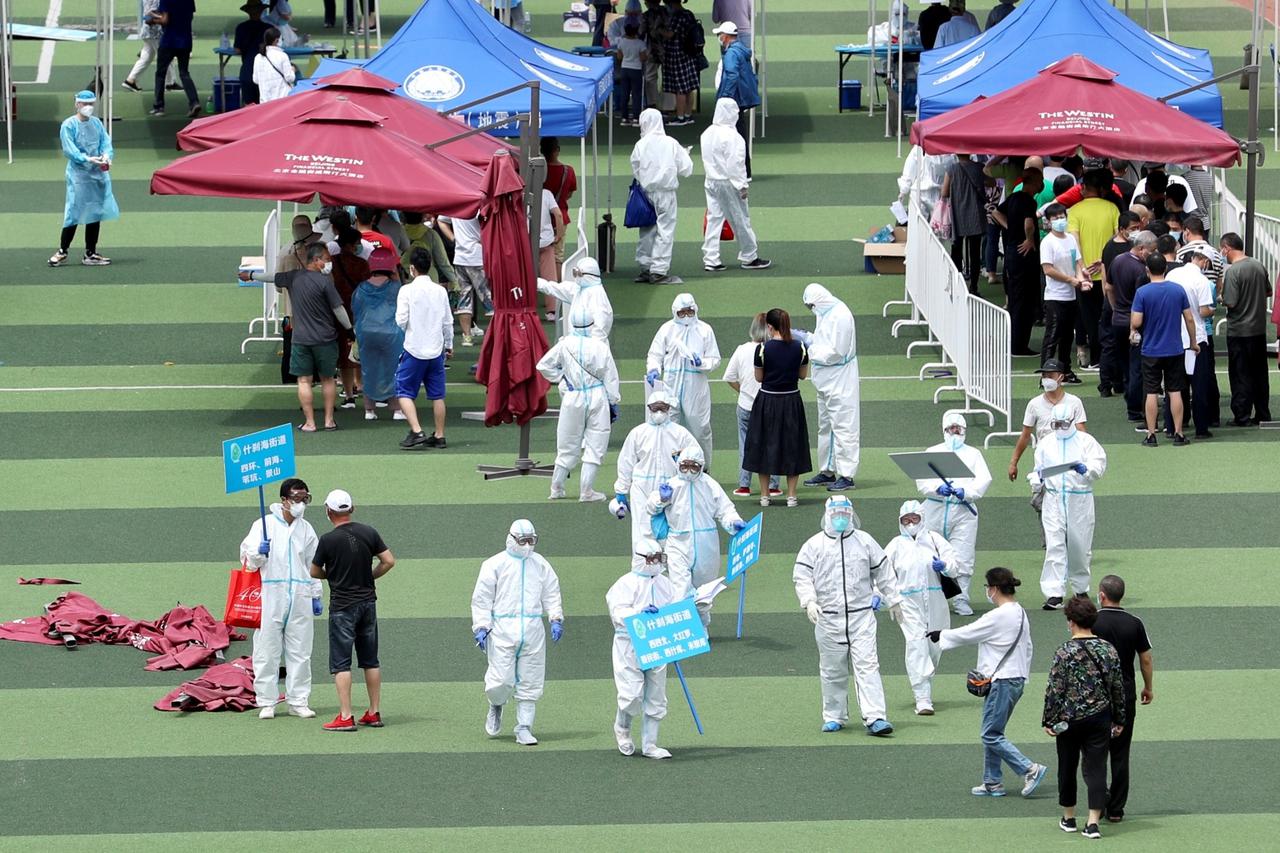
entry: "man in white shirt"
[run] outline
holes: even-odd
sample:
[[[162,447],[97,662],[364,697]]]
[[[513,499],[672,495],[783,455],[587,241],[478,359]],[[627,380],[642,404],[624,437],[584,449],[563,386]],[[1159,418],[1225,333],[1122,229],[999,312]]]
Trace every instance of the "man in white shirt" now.
[[[541,198],[538,269],[539,278],[550,281],[559,281],[561,274],[555,259],[555,245],[562,237],[565,229],[563,216],[553,193],[544,187]],[[555,322],[557,315],[557,299],[544,291],[544,306],[546,310],[546,319],[551,322]]]
[[[1067,231],[1069,222],[1066,207],[1056,202],[1047,206],[1045,214],[1051,230],[1040,243],[1040,258],[1045,280],[1044,305],[1045,326],[1041,356],[1042,363],[1051,358],[1069,365],[1075,332],[1077,308],[1077,290],[1092,286],[1092,281],[1084,271],[1082,253],[1075,235]],[[1064,380],[1067,384],[1079,384],[1080,380],[1069,370]]]
[[[490,286],[484,271],[479,218],[459,219],[442,216],[437,218],[454,242],[455,248],[453,263],[458,280],[458,301],[453,313],[457,316],[462,335],[462,342],[465,347],[473,344],[473,333],[480,334],[481,330],[473,325],[473,316],[481,312],[490,317],[493,312]]]
[[[1214,309],[1214,286],[1206,275],[1212,270],[1214,250],[1206,244],[1197,245],[1184,263],[1170,270],[1165,279],[1180,285],[1186,293],[1191,309],[1197,320],[1195,330],[1198,353],[1191,350],[1189,336],[1184,325],[1181,329],[1186,371],[1190,380],[1190,391],[1183,389],[1183,409],[1190,412],[1195,428],[1195,437],[1202,439],[1211,438],[1210,424],[1219,416],[1213,401],[1217,399],[1214,360],[1211,338]],[[1166,423],[1171,426],[1170,407],[1166,406]]]
[[[430,253],[422,247],[415,247],[410,254],[410,273],[414,278],[401,288],[397,297],[396,324],[405,331],[404,349],[396,373],[396,397],[409,425],[409,434],[399,443],[403,450],[445,448],[445,362],[453,353],[453,327],[446,290],[429,277],[431,266]],[[421,429],[415,401],[419,390],[425,383],[427,399],[433,401],[434,433],[427,437]]]

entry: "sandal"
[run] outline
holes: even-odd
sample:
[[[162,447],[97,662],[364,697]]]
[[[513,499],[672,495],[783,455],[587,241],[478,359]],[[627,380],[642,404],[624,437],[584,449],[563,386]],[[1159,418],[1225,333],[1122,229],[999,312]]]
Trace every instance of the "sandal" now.
[[[331,425],[326,425],[323,427],[324,431],[337,431],[339,428],[336,423]]]
[[[313,433],[317,431],[315,426],[311,426],[309,429],[305,424],[300,424],[297,428],[299,431],[307,433]]]

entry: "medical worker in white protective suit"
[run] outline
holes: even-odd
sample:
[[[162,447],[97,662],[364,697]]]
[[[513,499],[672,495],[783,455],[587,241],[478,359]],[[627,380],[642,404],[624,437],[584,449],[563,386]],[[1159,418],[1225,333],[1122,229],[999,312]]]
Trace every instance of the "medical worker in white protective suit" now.
[[[951,577],[955,567],[955,556],[952,547],[942,535],[925,527],[923,521],[923,506],[919,501],[908,500],[899,509],[899,535],[886,544],[885,551],[893,568],[902,607],[899,625],[904,636],[906,671],[914,694],[916,715],[934,715],[931,691],[933,674],[941,652],[925,635],[929,631],[950,628],[949,614],[940,576]]]
[[[538,362],[537,369],[549,382],[558,383],[561,396],[557,429],[557,452],[549,497],[553,500],[565,497],[565,485],[571,471],[581,459],[582,466],[579,489],[581,502],[605,501],[605,494],[594,489],[594,483],[608,447],[611,423],[617,419],[620,396],[618,372],[607,342],[593,336],[594,319],[588,307],[575,304],[570,310],[571,334],[559,340]]]
[[[677,600],[671,580],[662,574],[667,563],[661,545],[652,539],[643,539],[634,546],[630,572],[617,580],[606,593],[606,603],[614,629],[612,654],[614,677],[617,693],[617,710],[614,729],[619,751],[624,755],[634,755],[635,749],[632,733],[632,723],[635,717],[643,714],[641,730],[641,751],[644,756],[656,759],[671,758],[670,752],[657,746],[659,724],[667,713],[666,664],[647,670],[641,670],[627,627],[627,620],[641,613],[651,613]]]
[[[678,458],[676,477],[660,483],[649,496],[647,507],[649,516],[664,515],[670,531],[665,543],[669,573],[678,600],[694,596],[697,588],[716,579],[722,573],[718,524],[732,536],[746,526],[725,491],[710,475],[706,474],[703,454],[696,443],[682,449]],[[698,603],[697,608],[704,626],[710,623],[710,603]]]
[[[901,619],[901,608],[892,568],[884,551],[870,535],[860,530],[850,500],[839,494],[826,500],[821,532],[809,539],[799,551],[793,571],[793,582],[801,607],[814,625],[818,649],[824,732],[840,731],[849,719],[848,681],[852,672],[861,718],[869,734],[880,736],[894,731],[886,716],[885,696],[879,670],[873,604],[888,608],[894,621]]]
[[[746,169],[746,143],[736,128],[740,108],[732,98],[721,98],[717,100],[712,124],[700,136],[700,147],[705,176],[704,186],[707,214],[702,250],[704,270],[714,272],[724,271],[725,267],[721,262],[720,236],[724,222],[728,221],[738,244],[738,260],[743,270],[767,270],[772,262],[759,257],[756,236],[751,225],[748,198],[749,180]]]
[[[676,460],[681,449],[697,444],[690,432],[672,419],[674,399],[663,390],[655,390],[648,397],[645,422],[633,428],[624,441],[617,460],[617,479],[614,484],[615,498],[609,505],[610,512],[622,519],[630,513],[632,524],[632,548],[637,549],[645,539],[652,538],[652,516],[645,510],[649,495],[662,482],[676,476]]]
[[[706,460],[712,460],[711,394],[709,376],[719,365],[721,358],[714,332],[710,325],[698,318],[698,307],[692,294],[682,293],[676,296],[672,305],[672,319],[662,324],[651,343],[646,360],[646,381],[651,387],[661,380],[669,393],[675,397],[676,414],[680,421],[694,436],[701,447]]]
[[[536,283],[539,292],[552,296],[568,307],[566,316],[570,315],[574,309],[580,306],[589,311],[594,320],[591,331],[592,337],[608,342],[615,315],[603,284],[597,259],[591,257],[582,257],[571,272],[574,280],[562,282],[551,281],[539,278]]]
[[[1035,468],[1028,478],[1032,485],[1043,484],[1042,522],[1046,541],[1045,557],[1041,579],[1041,588],[1046,600],[1043,606],[1046,610],[1061,609],[1067,595],[1087,595],[1090,584],[1091,552],[1095,526],[1093,483],[1105,473],[1107,461],[1105,452],[1094,436],[1076,429],[1072,408],[1061,402],[1052,409],[1051,418],[1053,433],[1039,442],[1034,453]],[[1076,463],[1074,468],[1063,473],[1045,477],[1041,472],[1048,468],[1070,462]]]
[[[656,213],[656,224],[651,227],[640,228],[635,257],[642,272],[634,279],[638,283],[675,284],[681,281],[670,274],[677,215],[677,191],[679,179],[692,175],[693,164],[687,149],[665,134],[661,112],[652,108],[641,111],[639,119],[641,136],[634,147],[630,159],[633,175],[644,190]]]
[[[856,338],[853,314],[845,303],[836,298],[822,285],[812,282],[805,289],[801,300],[816,316],[815,330],[801,337],[809,352],[811,379],[817,393],[818,425],[818,474],[804,481],[806,486],[826,486],[828,491],[842,491],[853,488],[860,459],[860,382],[856,351]]]
[[[552,641],[557,643],[562,636],[564,616],[558,577],[549,563],[534,551],[538,538],[532,522],[518,518],[510,527],[504,551],[483,562],[472,596],[472,628],[477,646],[488,655],[488,666],[484,681],[489,707],[484,726],[486,734],[494,738],[500,733],[504,706],[514,693],[516,701],[515,741],[520,745],[531,746],[538,742],[532,731],[536,703],[544,689],[546,642],[543,617],[549,618]]]
[[[929,219],[933,210],[941,196],[941,187],[950,166],[956,162],[956,156],[952,154],[931,155],[925,154],[919,146],[913,145],[905,161],[901,175],[898,180],[899,200],[904,206],[909,208],[909,200],[916,201],[925,219]]]
[[[967,616],[973,613],[969,600],[969,589],[974,569],[979,516],[977,502],[991,486],[992,477],[980,450],[965,443],[966,421],[959,413],[947,412],[943,419],[943,442],[927,448],[927,452],[954,451],[975,476],[951,480],[950,485],[937,478],[917,480],[916,485],[921,495],[925,497],[924,522],[928,529],[941,533],[955,550],[956,559],[953,575],[961,587],[961,594],[952,599],[952,607],[957,614]]]
[[[282,657],[286,671],[285,696],[290,714],[311,719],[317,715],[309,706],[312,678],[310,665],[314,634],[312,599],[322,596],[322,582],[310,578],[310,566],[318,545],[318,538],[312,526],[303,517],[311,496],[305,482],[294,477],[281,482],[280,502],[271,504],[266,520],[266,538],[264,542],[262,522],[256,521],[240,545],[240,559],[248,570],[261,573],[261,626],[253,634],[254,689],[260,719],[273,719],[279,696],[278,675]]]

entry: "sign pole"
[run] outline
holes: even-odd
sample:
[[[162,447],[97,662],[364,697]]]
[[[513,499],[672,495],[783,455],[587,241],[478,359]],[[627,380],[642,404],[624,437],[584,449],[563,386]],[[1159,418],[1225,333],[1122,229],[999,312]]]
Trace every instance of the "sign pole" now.
[[[265,525],[265,514],[266,514],[264,490],[263,486],[259,485],[258,490],[260,505],[260,516],[263,541],[269,542]]]
[[[682,687],[687,702],[689,706],[699,735],[703,735],[704,731],[697,712],[679,662],[678,661],[673,664]]]
[[[745,604],[745,590],[747,574],[744,570],[741,576],[741,582],[739,592],[738,612],[737,617],[736,639],[741,639],[743,634],[743,616]]]
[[[940,480],[948,486],[954,488],[951,482],[939,472],[936,466],[931,461],[928,466]],[[961,500],[960,502],[965,508],[969,510],[972,515],[976,516],[977,514],[976,509],[967,501]]]

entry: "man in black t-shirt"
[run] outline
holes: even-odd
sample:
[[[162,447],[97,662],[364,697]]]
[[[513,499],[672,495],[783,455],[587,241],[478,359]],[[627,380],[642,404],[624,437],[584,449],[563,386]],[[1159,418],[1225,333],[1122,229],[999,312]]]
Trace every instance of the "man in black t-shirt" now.
[[[1104,246],[1102,254],[1104,295],[1099,325],[1099,337],[1101,348],[1101,358],[1098,389],[1101,397],[1110,397],[1114,394],[1123,394],[1127,383],[1128,337],[1113,325],[1110,299],[1106,295],[1112,262],[1120,255],[1128,252],[1131,245],[1130,239],[1141,229],[1139,215],[1126,210],[1119,217],[1116,236]]]
[[[262,44],[264,35],[271,25],[261,20],[262,12],[269,8],[257,0],[250,0],[238,8],[248,15],[248,20],[240,22],[235,28],[232,45],[241,62],[239,77],[241,88],[241,105],[256,104],[259,100],[258,87],[253,82],[253,66]]]
[[[1011,322],[1011,351],[1014,356],[1039,354],[1030,349],[1030,335],[1034,324],[1040,287],[1039,239],[1036,195],[1043,190],[1043,177],[1040,169],[1030,168],[1023,172],[1021,189],[1010,194],[992,215],[1002,230],[1005,262],[1005,288]]]
[[[1117,575],[1106,575],[1099,584],[1098,598],[1099,602],[1098,617],[1093,629],[1096,635],[1112,644],[1119,655],[1125,696],[1125,710],[1127,723],[1120,735],[1110,740],[1111,783],[1108,788],[1107,819],[1113,823],[1122,821],[1129,790],[1129,755],[1137,702],[1136,684],[1133,660],[1136,654],[1139,660],[1144,686],[1141,692],[1141,705],[1149,705],[1153,700],[1153,667],[1151,646],[1142,620],[1119,607],[1125,593],[1125,582]]]
[[[352,498],[345,490],[330,491],[325,501],[326,514],[335,528],[320,538],[310,569],[311,577],[329,580],[330,598],[329,634],[330,673],[334,675],[340,703],[339,716],[323,726],[326,731],[357,731],[351,703],[351,662],[353,647],[360,667],[364,670],[370,708],[359,721],[360,726],[382,727],[379,704],[381,681],[378,653],[375,580],[384,575],[396,564],[394,558],[375,528],[350,520],[354,507]]]

